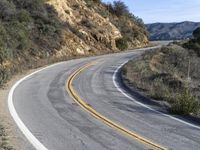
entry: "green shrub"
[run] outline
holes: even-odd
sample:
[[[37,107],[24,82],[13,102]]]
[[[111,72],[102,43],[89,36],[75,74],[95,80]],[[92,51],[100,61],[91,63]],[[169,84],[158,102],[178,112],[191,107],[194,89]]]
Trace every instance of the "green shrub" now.
[[[8,70],[5,68],[0,66],[0,87],[8,80],[9,76]]]
[[[0,48],[0,64],[3,64],[4,61],[8,59],[8,53],[6,49],[1,47]]]
[[[184,44],[184,47],[194,51],[200,58],[200,27],[196,29],[193,31],[193,37],[195,37]]]
[[[185,42],[184,47],[194,51],[200,58],[200,42],[197,41],[200,39],[200,38],[196,39],[192,39],[186,43]]]
[[[199,27],[193,31],[193,37],[196,39],[200,38],[200,27]]]
[[[6,0],[1,0],[0,3],[0,19],[4,20],[5,21],[9,21],[15,16],[16,12],[15,5],[12,3]]]
[[[125,3],[119,0],[118,1],[114,1],[113,5],[113,9],[116,16],[120,16],[129,14],[129,12],[128,8],[125,4]]]
[[[126,39],[124,38],[118,38],[120,39],[116,39],[116,47],[121,50],[124,50],[128,48],[128,43]]]
[[[97,4],[101,3],[101,0],[85,0],[86,3],[89,8],[90,6],[90,8],[94,6],[95,5],[97,5],[94,3],[99,3]]]
[[[28,11],[24,10],[20,10],[22,11],[19,11],[17,15],[18,17],[19,22],[23,22],[27,23],[31,21],[31,17]]]
[[[17,39],[19,43],[17,47],[17,49],[22,50],[29,49],[30,45],[30,41],[26,34],[27,33],[21,32],[20,32],[18,36],[18,39]]]
[[[171,107],[170,110],[172,113],[179,114],[187,115],[191,113],[198,113],[200,109],[200,105],[198,101],[197,101],[195,96],[193,95],[189,89],[185,89],[182,93],[178,94],[177,94]]]
[[[36,64],[31,64],[31,62],[35,57],[40,58],[54,52],[60,48],[63,38],[62,34],[61,32],[64,26],[62,21],[60,20],[56,11],[54,7],[46,3],[45,4],[46,0],[0,0],[0,84],[1,86],[8,80],[10,76],[20,71],[21,71],[21,65],[18,64],[23,64],[24,69],[30,66],[34,66]],[[5,62],[9,62],[9,66],[5,66]]]

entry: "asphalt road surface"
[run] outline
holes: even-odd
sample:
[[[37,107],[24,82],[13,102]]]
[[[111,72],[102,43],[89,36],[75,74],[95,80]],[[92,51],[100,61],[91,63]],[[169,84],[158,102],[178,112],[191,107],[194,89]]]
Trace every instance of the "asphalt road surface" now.
[[[21,148],[25,150],[39,149],[58,150],[144,150],[155,149],[142,140],[146,140],[168,149],[179,150],[200,150],[200,127],[160,113],[155,109],[150,106],[142,104],[133,98],[121,88],[116,77],[117,73],[116,71],[120,65],[130,59],[141,55],[144,49],[139,50],[129,51],[122,53],[73,60],[60,63],[42,70],[27,77],[18,82],[11,90],[9,97],[9,106],[11,114],[22,132],[24,133],[24,140],[21,144]],[[88,106],[103,116],[122,127],[142,138],[138,139],[125,134],[119,130],[93,115],[77,103],[67,91],[67,79],[79,68],[91,62],[95,62],[82,70],[74,77],[71,85],[74,91],[80,99],[84,101]]]

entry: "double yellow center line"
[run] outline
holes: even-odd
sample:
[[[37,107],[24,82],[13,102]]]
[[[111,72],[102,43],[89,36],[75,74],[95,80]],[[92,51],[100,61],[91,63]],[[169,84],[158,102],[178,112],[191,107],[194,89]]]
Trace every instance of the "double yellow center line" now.
[[[83,100],[80,97],[76,92],[73,87],[72,84],[75,78],[83,71],[94,64],[96,62],[91,62],[81,67],[72,73],[69,77],[66,82],[66,89],[68,92],[71,98],[82,108],[89,113],[94,117],[97,119],[102,121],[109,126],[132,138],[142,143],[147,146],[152,148],[156,150],[167,150],[167,149],[157,144],[156,144],[149,140],[139,135],[134,132],[129,130],[109,119],[104,116],[95,110]]]

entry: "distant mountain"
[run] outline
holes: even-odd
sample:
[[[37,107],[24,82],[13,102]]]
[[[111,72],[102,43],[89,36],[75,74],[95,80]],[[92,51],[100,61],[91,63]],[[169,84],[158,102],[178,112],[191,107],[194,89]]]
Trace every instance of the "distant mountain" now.
[[[178,40],[182,39],[191,38],[192,36],[192,32],[198,27],[200,27],[200,23],[194,22],[184,21],[186,22],[174,23],[160,23],[146,24],[146,27],[148,31],[150,34],[150,40]]]

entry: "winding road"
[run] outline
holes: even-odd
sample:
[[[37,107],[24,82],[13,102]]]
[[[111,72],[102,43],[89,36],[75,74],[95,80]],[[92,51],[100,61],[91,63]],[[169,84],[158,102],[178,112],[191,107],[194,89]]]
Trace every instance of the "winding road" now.
[[[130,59],[140,56],[145,50],[149,50],[153,48],[146,48],[114,54],[79,59],[63,62],[44,68],[25,77],[16,83],[12,88],[9,94],[8,101],[8,105],[11,115],[22,132],[25,140],[21,143],[21,149],[26,150],[38,149],[39,150],[118,150],[141,150],[158,149],[189,150],[200,150],[200,127],[176,118],[167,114],[163,114],[155,107],[144,104],[134,98],[124,90],[118,78],[118,71],[121,65]]]

